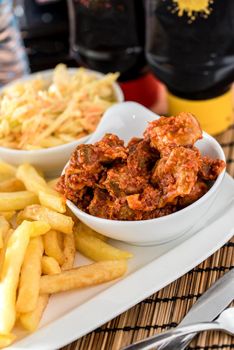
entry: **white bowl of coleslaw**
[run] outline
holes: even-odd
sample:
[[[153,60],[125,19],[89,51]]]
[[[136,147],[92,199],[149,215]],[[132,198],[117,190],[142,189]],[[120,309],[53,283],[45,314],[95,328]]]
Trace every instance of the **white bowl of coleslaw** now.
[[[86,142],[98,124],[96,118],[101,118],[102,114],[115,102],[121,102],[125,99],[120,87],[114,80],[113,75],[109,78],[105,75],[98,72],[85,69],[81,69],[82,73],[74,78],[79,69],[77,68],[68,68],[67,73],[72,81],[66,82],[66,75],[62,75],[56,78],[59,80],[58,89],[53,79],[54,69],[37,72],[17,80],[5,86],[2,92],[0,103],[0,159],[8,162],[16,166],[23,163],[29,163],[39,168],[49,177],[53,177],[59,175],[64,165],[75,147],[79,144]],[[49,87],[46,91],[40,89],[40,81],[46,82]],[[16,144],[15,140],[18,134],[18,129],[20,136],[19,142]],[[100,95],[100,91],[104,95],[110,93],[111,87],[111,101],[109,96]],[[54,129],[56,123],[60,126],[51,133],[49,132]],[[53,114],[49,112],[50,105],[53,111]],[[7,95],[3,95],[5,91],[10,91]],[[35,91],[33,91],[34,86],[29,85],[36,84]],[[86,130],[85,121],[89,123]],[[109,82],[106,86],[104,82]],[[80,85],[80,90],[76,87]],[[71,100],[69,97],[69,92],[71,95]],[[81,132],[76,134],[76,130]],[[63,97],[63,88],[65,92]],[[11,126],[13,131],[11,135]],[[69,133],[65,134],[68,129]]]

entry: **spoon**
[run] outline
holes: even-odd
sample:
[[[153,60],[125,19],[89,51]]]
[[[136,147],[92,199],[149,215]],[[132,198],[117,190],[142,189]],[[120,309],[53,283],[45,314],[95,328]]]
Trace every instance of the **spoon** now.
[[[223,331],[232,335],[234,335],[234,307],[232,307],[223,311],[220,315],[215,321],[211,322],[205,322],[193,324],[187,326],[181,327],[177,329],[168,331],[161,334],[150,337],[130,345],[126,347],[122,348],[122,350],[160,350],[161,346],[176,339],[176,340],[180,337],[188,334],[211,330],[218,330]],[[180,345],[178,341],[175,349],[172,342],[170,349],[171,349],[180,350]],[[180,344],[183,345],[183,343]]]

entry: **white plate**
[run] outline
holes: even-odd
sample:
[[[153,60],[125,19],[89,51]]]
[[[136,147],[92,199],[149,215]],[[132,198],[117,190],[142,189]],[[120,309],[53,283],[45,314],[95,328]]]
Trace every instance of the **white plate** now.
[[[12,345],[9,349],[18,349],[48,350],[57,349],[81,337],[110,320],[160,289],[164,287],[184,274],[211,255],[233,236],[234,230],[233,220],[234,214],[233,198],[234,194],[234,180],[226,173],[221,189],[206,218],[200,221],[193,232],[170,243],[152,247],[137,247],[114,241],[113,245],[126,249],[134,253],[134,258],[130,261],[128,274],[123,279],[103,285],[72,292],[63,293],[52,296],[43,318],[40,329]],[[90,261],[78,254],[77,259],[77,266]]]

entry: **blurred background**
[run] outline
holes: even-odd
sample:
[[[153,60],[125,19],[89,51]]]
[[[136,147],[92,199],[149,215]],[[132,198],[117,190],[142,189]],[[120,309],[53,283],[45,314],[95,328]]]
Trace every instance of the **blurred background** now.
[[[192,112],[197,116],[203,129],[212,134],[217,134],[228,128],[233,123],[233,106],[231,86],[234,78],[234,0],[134,0],[130,1],[118,0],[13,0],[13,12],[18,21],[21,35],[25,46],[31,72],[53,68],[59,63],[65,63],[70,67],[83,66],[103,73],[120,72],[119,82],[126,100],[132,100],[140,103],[160,114],[176,115],[181,111]],[[6,0],[0,0],[0,4],[6,3]]]
[[[148,107],[154,106],[158,99],[158,84],[153,75],[149,73],[144,54],[145,28],[145,21],[144,0],[126,2],[120,1],[110,2],[112,8],[108,7],[108,1],[62,0],[14,0],[14,14],[18,21],[20,30],[29,60],[29,66],[31,72],[52,68],[57,64],[62,62],[71,67],[76,67],[80,65],[105,73],[112,71],[121,71],[120,83],[125,95],[125,100],[134,100],[143,104]],[[100,54],[108,57],[99,57],[92,59],[92,53],[90,49],[93,47],[95,51],[94,56],[105,42],[104,51]],[[113,18],[116,18],[116,23],[113,23]],[[112,34],[116,29],[116,35]],[[110,31],[106,30],[109,25]],[[103,20],[104,25],[100,25]]]
[[[28,56],[30,68],[31,72],[52,68],[58,63],[63,62],[71,66],[77,66],[77,62],[69,57],[69,34],[68,11],[67,0],[14,0],[14,13],[18,21],[23,40],[26,48],[26,52]]]

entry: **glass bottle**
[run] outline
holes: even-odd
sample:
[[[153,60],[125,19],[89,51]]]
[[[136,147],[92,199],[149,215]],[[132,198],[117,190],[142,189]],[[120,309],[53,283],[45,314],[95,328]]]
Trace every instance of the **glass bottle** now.
[[[156,100],[157,88],[154,78],[148,74],[144,51],[145,41],[145,15],[144,0],[68,0],[70,28],[70,40],[71,56],[76,59],[79,64],[91,69],[99,71],[103,73],[114,72],[120,72],[119,81],[127,100],[135,100],[149,106]]]
[[[121,80],[126,80],[137,77],[145,66],[144,45],[144,37],[145,33],[144,18],[144,9],[142,0],[133,0],[129,1],[121,0],[68,0],[69,9],[71,33],[70,39],[71,43],[71,55],[82,64],[92,69],[105,73],[116,71],[121,72]]]
[[[146,0],[147,14],[146,52],[148,63],[157,77],[167,86],[168,92],[169,114],[176,114],[181,111],[188,111],[197,115],[204,130],[212,134],[216,134],[226,129],[233,121],[231,85],[234,79],[234,0]]]

